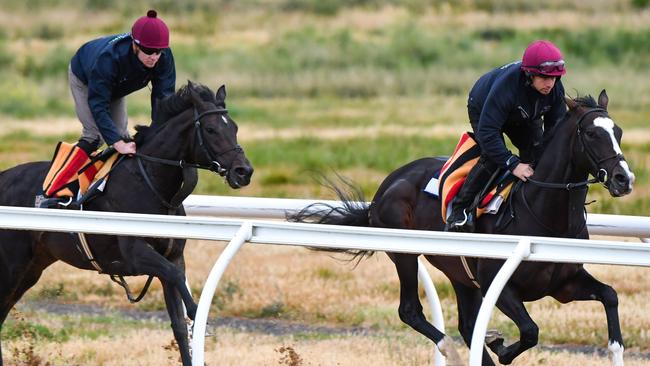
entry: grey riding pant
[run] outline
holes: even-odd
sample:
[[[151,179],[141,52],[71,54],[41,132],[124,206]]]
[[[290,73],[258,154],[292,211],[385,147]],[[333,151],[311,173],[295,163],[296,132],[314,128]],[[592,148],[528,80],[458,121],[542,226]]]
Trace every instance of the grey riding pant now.
[[[89,106],[88,101],[88,86],[83,83],[71,70],[69,65],[68,73],[70,89],[74,100],[76,114],[83,127],[82,134],[80,139],[92,144],[97,144],[95,148],[103,145],[104,141],[98,128]],[[127,113],[126,98],[123,97],[110,102],[110,115],[120,135],[125,137],[129,136],[127,129],[128,120]]]

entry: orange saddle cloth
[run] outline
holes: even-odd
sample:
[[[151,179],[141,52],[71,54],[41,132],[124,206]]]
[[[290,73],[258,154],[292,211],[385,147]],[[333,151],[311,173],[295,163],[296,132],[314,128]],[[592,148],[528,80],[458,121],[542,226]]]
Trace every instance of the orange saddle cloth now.
[[[97,151],[88,158],[84,157],[84,161],[82,167],[77,174],[69,178],[62,187],[55,192],[53,196],[58,197],[71,197],[76,198],[84,195],[88,190],[92,183],[102,180],[104,185],[108,177],[108,175],[119,154],[116,152],[112,154],[102,154],[102,151]],[[71,159],[79,159],[80,154],[76,154],[75,151],[80,148],[73,144],[63,142],[59,142],[56,149],[51,163],[52,167],[49,172],[43,184],[43,192],[47,190],[56,178],[56,173]]]
[[[464,183],[469,172],[478,161],[480,157],[480,149],[473,137],[473,134],[466,132],[462,134],[453,154],[443,166],[440,172],[437,184],[438,188],[438,195],[441,201],[441,212],[444,223],[447,219],[447,212],[451,212],[451,202]],[[477,210],[477,218],[486,213],[493,214],[497,213],[501,204],[507,197],[512,187],[512,181],[501,188],[498,181],[497,185],[488,192],[486,196],[482,198]]]

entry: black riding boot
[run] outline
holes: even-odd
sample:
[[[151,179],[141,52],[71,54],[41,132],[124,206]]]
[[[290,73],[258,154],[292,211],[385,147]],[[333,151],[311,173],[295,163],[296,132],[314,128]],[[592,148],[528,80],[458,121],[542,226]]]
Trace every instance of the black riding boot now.
[[[477,196],[491,178],[493,171],[483,161],[482,157],[477,164],[471,169],[465,181],[457,195],[453,198],[452,205],[452,211],[447,220],[445,231],[458,232],[474,232],[475,228],[475,212],[476,208],[468,209],[472,204]]]

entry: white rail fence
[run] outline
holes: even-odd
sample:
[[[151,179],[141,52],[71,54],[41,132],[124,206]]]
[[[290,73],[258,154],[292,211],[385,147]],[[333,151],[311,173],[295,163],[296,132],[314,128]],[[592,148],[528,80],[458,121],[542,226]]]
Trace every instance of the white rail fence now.
[[[288,223],[284,222],[200,217],[178,217],[85,211],[81,212],[9,207],[0,207],[0,228],[10,229],[72,232],[213,240],[231,240],[212,269],[200,298],[194,329],[194,336],[192,341],[194,365],[203,365],[205,328],[210,304],[220,278],[231,259],[244,242],[271,244],[354,249],[412,253],[509,259],[491,286],[481,308],[473,336],[470,365],[480,365],[481,352],[487,324],[500,290],[521,260],[650,266],[650,247],[640,243],[599,240],[587,241],[551,238],[433,232]],[[642,237],[650,236],[647,232],[637,228]],[[243,198],[235,198],[241,204]],[[188,212],[196,214],[191,207]]]
[[[184,201],[184,205],[189,215],[228,217],[285,219],[285,213],[293,213],[311,204],[318,203],[324,203],[334,206],[341,206],[340,201],[269,198],[223,196],[191,195]],[[589,214],[586,221],[591,235],[603,235],[625,237],[650,238],[650,217],[601,214]]]
[[[284,219],[287,214],[295,213],[308,206],[316,203],[325,204],[335,207],[341,206],[341,201],[244,197],[222,196],[191,195],[183,203],[189,215],[201,215],[206,216]],[[625,236],[640,238],[643,242],[649,242],[645,238],[650,237],[650,218],[645,217],[596,214],[589,214],[587,223],[590,233],[596,235]],[[432,315],[432,323],[439,329],[445,330],[443,313],[437,292],[429,274],[419,259],[418,276],[425,291]],[[441,353],[435,347],[435,365],[445,366],[445,360]],[[496,301],[503,286],[501,286],[495,294],[485,300]],[[514,265],[513,272],[521,261],[511,258],[510,266]],[[487,316],[489,321],[490,313],[479,315],[483,318]],[[224,264],[225,267],[232,257]],[[494,302],[489,308],[493,308]]]

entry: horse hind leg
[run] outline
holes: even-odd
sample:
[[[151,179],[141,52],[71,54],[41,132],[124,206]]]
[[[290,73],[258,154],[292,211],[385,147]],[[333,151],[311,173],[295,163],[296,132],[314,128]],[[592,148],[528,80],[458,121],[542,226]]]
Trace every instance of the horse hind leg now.
[[[563,303],[574,301],[596,300],[601,302],[604,307],[606,315],[608,331],[608,348],[610,352],[613,366],[620,366],[624,365],[623,357],[624,347],[620,325],[618,311],[618,297],[616,291],[611,287],[597,280],[592,276],[582,267],[572,279],[565,284],[560,290],[553,294],[554,298]]]
[[[396,266],[400,283],[400,302],[398,312],[401,320],[415,330],[433,341],[441,352],[447,359],[446,365],[451,366],[459,366],[463,364],[455,348],[453,340],[436,328],[429,322],[425,318],[422,306],[418,296],[418,276],[417,278],[418,266],[417,255],[397,253],[390,253],[389,256]]]
[[[24,270],[20,273],[16,273],[10,274],[10,272],[3,271],[0,280],[0,331],[10,311],[28,289],[35,285],[41,276],[44,269],[55,261],[53,260],[43,260],[37,263],[33,259],[25,265]],[[0,341],[0,366],[3,366],[2,355],[1,338]]]

